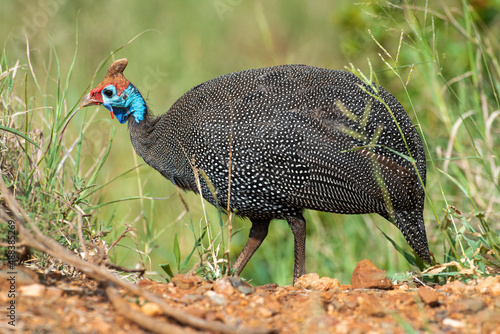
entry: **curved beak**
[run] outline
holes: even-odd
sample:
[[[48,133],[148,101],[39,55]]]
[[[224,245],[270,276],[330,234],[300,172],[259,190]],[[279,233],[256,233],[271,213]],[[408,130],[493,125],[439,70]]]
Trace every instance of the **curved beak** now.
[[[91,96],[89,92],[88,94],[83,97],[80,103],[80,108],[83,108],[92,105],[96,105],[101,104],[101,102],[91,98]]]

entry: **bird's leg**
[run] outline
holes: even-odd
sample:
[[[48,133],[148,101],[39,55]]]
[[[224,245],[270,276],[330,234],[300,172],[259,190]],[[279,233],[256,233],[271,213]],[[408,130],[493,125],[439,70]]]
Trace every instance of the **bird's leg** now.
[[[264,220],[259,220],[251,219],[252,225],[249,235],[249,239],[235,262],[232,267],[235,276],[239,276],[242,270],[266,237],[268,233],[268,228],[270,223],[270,219]]]
[[[294,254],[295,258],[294,263],[294,271],[293,284],[295,284],[298,278],[306,273],[305,270],[305,252],[306,230],[306,221],[300,214],[299,216],[287,217],[287,221],[294,235]]]

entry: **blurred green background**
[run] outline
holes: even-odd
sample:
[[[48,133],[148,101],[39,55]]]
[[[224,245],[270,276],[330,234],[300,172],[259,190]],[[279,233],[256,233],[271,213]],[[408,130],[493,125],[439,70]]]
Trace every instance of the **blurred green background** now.
[[[498,70],[493,61],[485,58],[468,36],[484,36],[492,44],[483,47],[498,51],[498,39],[491,31],[500,31],[499,1],[435,1],[426,5],[426,1],[396,2],[310,1],[285,0],[277,1],[221,0],[189,1],[74,1],[64,0],[24,1],[2,0],[0,4],[0,38],[6,63],[12,68],[19,60],[19,69],[14,82],[17,96],[24,98],[26,88],[30,122],[47,137],[48,126],[42,101],[43,93],[49,106],[57,104],[57,85],[68,85],[64,107],[67,113],[74,109],[81,97],[102,80],[110,61],[93,77],[100,64],[114,51],[125,45],[112,59],[128,58],[127,78],[140,90],[154,114],[161,114],[191,87],[217,76],[235,71],[288,63],[299,63],[335,69],[345,69],[350,63],[368,75],[371,64],[380,84],[398,98],[426,138],[429,164],[425,219],[432,250],[440,261],[444,261],[443,238],[438,222],[449,210],[447,205],[454,205],[472,225],[478,212],[498,230],[500,197],[498,193],[498,122],[493,114],[498,105],[494,87],[498,88]],[[187,214],[175,188],[150,167],[143,164],[138,170],[127,174],[104,188],[90,200],[91,204],[119,201],[92,211],[94,221],[115,227],[105,239],[110,244],[130,225],[139,239],[125,238],[109,254],[116,264],[132,267],[143,262],[150,272],[162,273],[159,264],[168,263],[175,267],[174,236],[178,238],[182,260],[188,255],[195,242],[190,226],[198,227],[203,219],[201,201],[193,194],[181,194],[190,208]],[[347,284],[356,262],[368,258],[391,274],[413,269],[385,238],[378,228],[409,250],[398,229],[377,215],[347,216],[307,211],[308,230],[306,271],[337,278]],[[63,145],[68,148],[76,141],[84,123],[91,121],[83,136],[80,177],[88,177],[87,172],[101,158],[112,128],[116,133],[109,156],[95,183],[101,185],[144,161],[133,152],[126,127],[111,119],[106,108],[91,107],[81,111],[72,119],[63,138]],[[241,275],[257,284],[269,283],[288,284],[292,281],[293,253],[293,236],[285,221],[276,221],[271,224],[269,236]],[[234,260],[246,241],[250,225],[248,221],[235,219],[235,229],[243,229],[233,237],[230,256]],[[480,103],[482,96],[474,91],[484,80],[493,84],[485,90],[487,105]],[[481,31],[468,30],[467,7]],[[210,220],[217,223],[219,219],[216,208],[207,207]],[[133,196],[167,199],[118,201]],[[396,68],[401,78],[391,71],[379,54]],[[71,169],[75,158],[66,159],[64,168]],[[488,80],[484,71],[489,65],[492,79]],[[41,88],[42,94],[36,89],[33,73]],[[473,115],[464,120],[460,119],[468,111]],[[189,263],[191,267],[198,259],[196,254]],[[72,72],[70,81],[65,80],[68,72]],[[76,51],[75,67],[70,69]],[[47,145],[40,136],[37,142]],[[392,61],[379,44],[392,56]]]

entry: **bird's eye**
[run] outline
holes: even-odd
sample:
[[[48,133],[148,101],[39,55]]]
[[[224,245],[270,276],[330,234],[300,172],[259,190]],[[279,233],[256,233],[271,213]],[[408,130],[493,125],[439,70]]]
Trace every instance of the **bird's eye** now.
[[[114,95],[113,94],[112,90],[106,89],[104,91],[103,89],[103,94],[109,98],[110,98]]]

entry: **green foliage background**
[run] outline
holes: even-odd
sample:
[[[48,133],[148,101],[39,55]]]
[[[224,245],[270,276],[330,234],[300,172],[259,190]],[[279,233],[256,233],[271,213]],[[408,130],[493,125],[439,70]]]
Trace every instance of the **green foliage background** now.
[[[368,75],[373,69],[379,83],[399,99],[425,138],[428,158],[427,195],[425,219],[432,250],[440,263],[453,260],[453,243],[460,254],[466,254],[471,240],[477,249],[493,249],[492,240],[484,247],[480,236],[471,234],[470,225],[473,231],[491,232],[493,240],[500,230],[499,157],[499,67],[498,63],[500,18],[498,0],[468,2],[456,0],[434,2],[314,1],[284,0],[274,1],[224,0],[154,2],[49,0],[25,1],[3,0],[0,4],[0,42],[3,47],[0,78],[2,82],[2,124],[25,133],[45,150],[49,144],[54,122],[59,122],[76,108],[81,97],[104,77],[109,62],[99,67],[112,53],[122,47],[112,58],[128,58],[127,78],[142,91],[154,113],[161,114],[191,87],[219,75],[246,69],[289,63],[300,63],[334,69],[344,69],[352,65]],[[176,189],[158,173],[146,165],[124,174],[143,162],[132,150],[126,127],[112,120],[105,108],[85,108],[71,120],[61,142],[52,142],[62,147],[51,156],[58,161],[67,156],[61,164],[38,163],[33,174],[24,159],[42,162],[44,150],[29,147],[17,158],[7,143],[7,133],[0,130],[2,145],[2,169],[14,166],[17,172],[3,175],[10,187],[19,184],[18,197],[42,226],[65,226],[63,211],[54,198],[77,198],[86,185],[105,186],[78,203],[89,216],[84,219],[96,236],[99,225],[114,228],[104,239],[109,244],[118,239],[128,224],[133,228],[109,254],[114,263],[131,267],[142,262],[154,277],[162,273],[159,264],[176,262],[187,257],[196,241],[197,229],[204,216],[201,201],[193,194],[181,194],[190,209],[188,214]],[[308,211],[305,216],[308,223],[307,270],[347,282],[357,261],[368,258],[391,274],[415,269],[395,250],[378,228],[409,250],[398,230],[377,215],[345,216]],[[269,283],[288,284],[292,281],[293,237],[285,221],[274,221],[269,236],[242,274],[257,284]],[[232,240],[230,256],[234,260],[247,239],[250,222],[235,219],[235,229],[242,229]],[[207,206],[209,221],[219,222],[218,209]],[[20,187],[23,179],[38,178],[37,187]],[[32,192],[50,188],[53,196],[35,196]],[[186,268],[192,267],[199,259],[194,255]],[[106,150],[112,132],[114,137],[109,154]],[[95,166],[102,160],[102,167],[95,173]],[[180,255],[175,250],[178,243]]]

